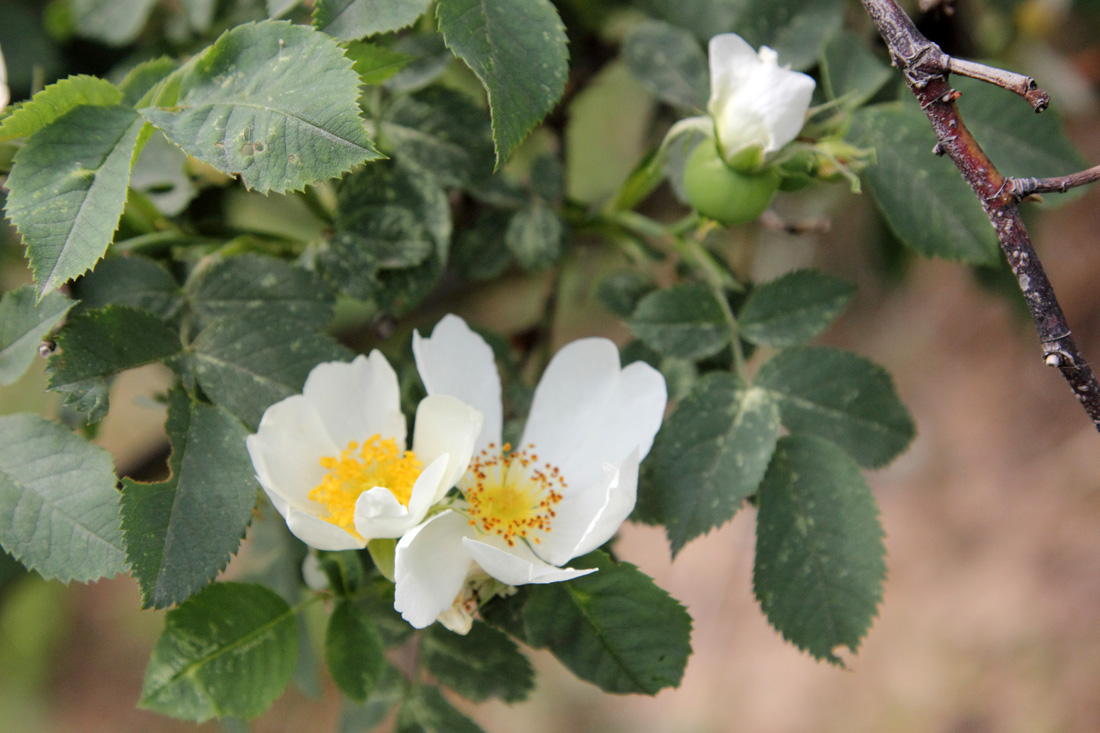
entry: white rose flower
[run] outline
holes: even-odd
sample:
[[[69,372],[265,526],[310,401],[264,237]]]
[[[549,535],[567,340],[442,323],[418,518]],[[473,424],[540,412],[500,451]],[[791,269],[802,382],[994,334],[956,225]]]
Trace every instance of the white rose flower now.
[[[360,549],[374,538],[396,538],[423,521],[427,513],[465,473],[483,422],[480,412],[448,395],[432,395],[420,402],[416,414],[412,450],[406,450],[406,420],[400,409],[399,388],[396,374],[380,351],[348,362],[321,363],[310,372],[301,395],[290,396],[266,409],[257,432],[246,440],[257,479],[293,533],[306,544],[322,550]]]
[[[719,149],[723,158],[730,167],[746,170],[758,168],[767,157],[794,139],[803,127],[815,85],[811,77],[779,66],[776,51],[763,45],[758,53],[738,35],[730,33],[714,36],[709,43],[709,57],[711,89],[708,111],[714,122]]]
[[[449,395],[480,410],[485,416],[476,454],[459,486],[465,498],[403,536],[397,545],[395,562],[396,608],[413,627],[423,628],[438,620],[458,632],[469,628],[469,615],[476,607],[477,588],[558,582],[595,571],[562,567],[572,559],[594,550],[611,538],[635,506],[639,462],[648,452],[661,423],[668,395],[661,373],[640,361],[621,369],[617,347],[605,338],[582,339],[565,346],[551,361],[537,387],[520,447],[501,445],[501,387],[490,347],[458,317],[446,316],[427,339],[414,334],[414,355],[429,395]]]

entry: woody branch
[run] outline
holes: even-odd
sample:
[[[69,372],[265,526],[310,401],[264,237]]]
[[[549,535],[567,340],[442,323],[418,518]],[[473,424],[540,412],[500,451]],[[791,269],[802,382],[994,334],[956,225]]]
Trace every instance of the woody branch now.
[[[1038,113],[1045,109],[1050,99],[1029,77],[950,57],[936,44],[924,37],[894,0],[860,0],[888,47],[894,65],[903,73],[908,86],[927,115],[938,140],[933,152],[950,158],[980,200],[1024,296],[1038,332],[1045,364],[1059,369],[1099,431],[1100,427],[1100,384],[1075,343],[1051,285],[1019,214],[1019,203],[1027,195],[1044,192],[1059,192],[1100,179],[1100,166],[1068,176],[1046,179],[1020,179],[1002,176],[965,125],[955,101],[961,95],[949,84],[949,73],[968,76],[1003,87],[1024,97]]]

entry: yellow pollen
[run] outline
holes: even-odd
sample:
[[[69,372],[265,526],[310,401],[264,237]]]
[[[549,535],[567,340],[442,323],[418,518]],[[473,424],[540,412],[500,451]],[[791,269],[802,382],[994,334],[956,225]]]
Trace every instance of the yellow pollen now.
[[[541,542],[538,533],[551,531],[551,521],[556,515],[555,506],[561,502],[566,485],[559,469],[548,464],[540,464],[533,444],[516,451],[506,442],[498,451],[493,443],[473,459],[461,485],[468,505],[469,523],[485,534],[495,534],[503,538],[509,546],[514,546],[517,538]]]
[[[375,434],[360,446],[356,441],[351,441],[338,457],[325,456],[320,459],[320,465],[329,471],[320,484],[310,491],[308,497],[329,509],[328,521],[359,537],[354,527],[354,508],[359,495],[372,488],[381,486],[388,489],[398,501],[407,506],[411,495],[413,485],[421,472],[422,464],[413,451],[401,451],[393,438],[382,438],[380,434]]]

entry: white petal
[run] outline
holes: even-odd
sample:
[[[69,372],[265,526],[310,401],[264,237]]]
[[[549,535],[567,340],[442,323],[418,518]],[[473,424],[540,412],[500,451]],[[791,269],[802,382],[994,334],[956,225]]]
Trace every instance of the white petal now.
[[[472,529],[462,515],[447,510],[404,535],[397,545],[395,559],[395,608],[414,628],[424,628],[436,620],[441,613],[450,608],[463,585],[472,562],[463,550],[462,540]]]
[[[711,88],[711,102],[729,94],[730,90],[758,67],[761,61],[756,51],[738,35],[730,33],[713,36],[709,41],[708,48]]]
[[[7,73],[4,58],[2,52],[0,52],[0,112],[4,109],[10,100],[10,92],[7,83]]]
[[[605,478],[601,485],[572,493],[558,506],[552,531],[543,536],[544,555],[552,564],[563,565],[571,559],[588,553],[604,544],[615,534],[634,508],[636,500],[639,465],[638,455],[635,450],[618,466],[604,464]]]
[[[413,349],[419,373],[429,395],[444,394],[452,396],[480,411],[485,418],[475,448],[479,453],[491,442],[500,445],[502,419],[501,384],[491,347],[459,317],[449,314],[436,325],[428,339],[415,332],[413,338]]]
[[[303,542],[312,547],[322,550],[335,551],[357,549],[361,549],[367,544],[345,530],[312,514],[290,508],[286,517],[287,525],[291,532]]]
[[[441,456],[421,472],[414,484],[408,508],[399,502],[388,488],[374,487],[362,493],[357,499],[354,516],[356,531],[366,539],[387,538],[397,538],[422,521],[427,512],[436,501],[435,497],[439,493],[439,487],[447,466],[447,456]]]
[[[327,472],[319,463],[321,457],[335,455],[339,452],[326,431],[316,410],[302,395],[294,395],[269,407],[262,417],[257,433],[245,439],[259,482],[268,493],[280,495],[294,508],[305,511],[319,506],[308,498],[309,491],[316,487]]]
[[[606,339],[594,338],[572,342],[559,351],[551,361],[536,389],[528,422],[523,437],[523,446],[533,442],[539,460],[561,468],[568,486],[565,495],[578,488],[599,485],[604,481],[603,463],[619,464],[635,449],[642,458],[648,453],[662,420],[667,398],[665,382],[660,373],[645,363],[635,362],[620,370],[619,353],[614,344]]]
[[[455,398],[444,394],[428,395],[417,407],[414,429],[413,450],[422,463],[431,463],[444,454],[449,458],[446,471],[441,479],[440,492],[435,495],[431,503],[439,500],[458,480],[466,471],[482,426],[482,416],[479,411]]]
[[[532,583],[540,584],[564,581],[592,573],[597,569],[584,569],[560,568],[543,561],[536,556],[523,543],[518,543],[513,547],[502,546],[498,547],[488,543],[489,538],[472,539],[467,537],[463,541],[464,550],[487,574],[504,583],[515,586]]]
[[[318,412],[334,444],[343,450],[350,441],[362,442],[376,434],[396,439],[400,447],[404,448],[406,439],[406,424],[400,409],[400,392],[396,374],[383,355],[375,349],[368,357],[360,355],[351,362],[331,362],[319,364],[310,372],[303,389],[303,395]]]

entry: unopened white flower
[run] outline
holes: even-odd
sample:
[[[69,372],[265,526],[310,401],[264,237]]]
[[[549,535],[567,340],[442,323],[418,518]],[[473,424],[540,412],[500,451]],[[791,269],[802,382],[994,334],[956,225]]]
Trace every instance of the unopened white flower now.
[[[293,533],[306,544],[322,550],[358,549],[374,538],[395,538],[422,522],[427,513],[466,471],[483,421],[479,411],[448,395],[431,395],[417,407],[412,450],[406,450],[406,422],[401,410],[397,375],[380,351],[348,362],[321,363],[310,372],[301,395],[294,395],[273,405],[264,413],[257,433],[246,440],[257,479]]]
[[[10,91],[7,82],[7,72],[2,50],[0,48],[0,112],[5,108],[10,100]]]
[[[713,36],[709,43],[709,56],[711,92],[707,110],[714,121],[719,150],[727,164],[740,168],[758,168],[767,157],[794,139],[803,127],[815,84],[811,77],[779,66],[777,52],[763,45],[758,53],[738,35],[730,33]]]
[[[422,629],[438,619],[461,632],[472,601],[485,589],[495,593],[502,586],[557,582],[584,575],[594,570],[563,567],[573,558],[592,551],[610,539],[635,506],[639,462],[647,453],[660,426],[668,394],[661,374],[640,361],[622,369],[617,348],[608,339],[592,338],[569,343],[551,361],[537,387],[520,446],[501,445],[501,387],[490,347],[459,318],[448,315],[437,325],[429,339],[414,335],[414,354],[429,395],[448,394],[479,409],[485,416],[477,452],[459,486],[465,498],[403,536],[397,545],[395,562],[396,608],[411,625]]]

